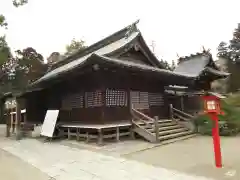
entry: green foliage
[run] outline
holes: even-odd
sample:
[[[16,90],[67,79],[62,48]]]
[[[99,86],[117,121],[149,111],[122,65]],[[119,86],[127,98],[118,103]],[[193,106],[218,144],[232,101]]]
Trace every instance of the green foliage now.
[[[66,46],[66,51],[65,55],[71,55],[78,51],[79,50],[83,49],[87,47],[85,44],[85,41],[81,40],[77,41],[79,40],[73,39],[70,44]]]
[[[228,98],[226,98],[225,102],[230,105],[235,107],[238,108],[240,107],[240,93],[234,93],[236,94],[232,94],[228,95]]]
[[[168,70],[172,70],[172,68],[170,64],[165,60],[161,59],[160,64],[161,62],[161,64],[164,68],[164,69]]]
[[[224,57],[227,61],[227,68],[229,73],[231,73],[230,77],[229,78],[227,86],[228,86],[228,92],[236,92],[240,87],[239,75],[240,67],[240,24],[238,24],[238,27],[234,29],[232,39],[228,42],[230,43],[222,42],[220,43],[218,47],[218,51],[217,55],[220,57]]]
[[[17,55],[18,56],[14,57],[8,58],[6,62],[1,66],[2,68],[2,77],[0,80],[0,91],[3,92],[8,92],[19,91],[24,90],[27,85],[42,76],[46,72],[47,68],[47,64],[44,64],[42,55],[38,53],[34,48],[28,47],[30,48],[26,48],[21,51],[21,50],[16,51]]]
[[[6,20],[6,17],[4,15],[0,14],[0,27],[5,27],[3,28],[7,29],[8,24]],[[28,3],[28,0],[13,0],[12,2],[15,7],[23,6],[24,5]]]
[[[11,52],[9,47],[6,41],[6,37],[5,36],[1,36],[3,37],[0,37],[0,66],[5,63],[8,59],[10,56],[11,58]]]
[[[17,86],[16,87],[16,82],[19,83],[23,82],[18,78],[21,76],[17,75],[21,72],[20,71],[18,68],[20,67],[18,63],[19,63],[19,59],[17,58],[12,57],[11,51],[6,40],[6,39],[5,35],[1,35],[0,38],[0,93],[8,92],[9,91],[13,91]],[[7,29],[8,25],[6,18],[4,15],[0,14],[0,27]],[[28,0],[12,0],[12,4],[16,7],[18,7],[24,5],[28,3]]]
[[[28,3],[28,0],[14,0],[12,1],[14,6],[17,7],[22,6]]]
[[[17,82],[21,84],[18,84],[18,87],[22,89],[23,88],[40,77],[46,72],[47,68],[47,66],[44,62],[43,56],[36,51],[36,50],[31,47],[27,47],[29,48],[26,48],[21,51],[20,50],[16,51],[17,55],[17,64],[15,69]]]
[[[0,26],[6,28],[7,28],[8,24],[6,21],[6,19],[4,15],[0,15]]]
[[[223,115],[219,115],[219,131],[220,135],[225,136],[236,135],[240,130],[240,111],[230,104],[229,105],[228,99],[221,101],[221,109],[222,109],[224,113]],[[198,116],[195,120],[195,123],[198,128],[199,133],[209,135],[211,134],[213,125],[213,122],[207,114],[206,114]]]

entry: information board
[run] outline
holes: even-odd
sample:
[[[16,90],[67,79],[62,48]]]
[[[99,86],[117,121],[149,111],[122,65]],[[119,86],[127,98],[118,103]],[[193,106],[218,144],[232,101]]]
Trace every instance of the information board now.
[[[51,137],[53,137],[53,135],[55,128],[59,112],[59,110],[47,110],[46,116],[45,117],[44,122],[42,126],[41,133],[42,136]]]

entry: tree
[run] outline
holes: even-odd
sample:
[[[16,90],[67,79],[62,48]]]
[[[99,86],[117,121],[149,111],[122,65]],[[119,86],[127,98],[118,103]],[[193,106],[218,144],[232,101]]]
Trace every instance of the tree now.
[[[28,3],[28,0],[13,0],[12,2],[15,7],[23,6],[24,5]],[[7,28],[8,24],[4,15],[2,14],[0,14],[0,27],[2,27]]]
[[[176,64],[174,60],[172,60],[171,69],[172,71],[175,70],[176,66]]]
[[[9,57],[10,59],[11,55],[12,57],[10,47],[8,45],[6,41],[6,37],[5,36],[1,36],[3,37],[0,37],[0,66],[6,62]]]
[[[66,55],[68,56],[73,54],[79,50],[83,49],[87,47],[85,44],[85,41],[81,40],[79,40],[79,41],[74,38],[74,40],[73,38],[70,44],[66,46],[66,51],[65,55]]]
[[[172,70],[171,65],[165,60],[161,59],[160,61],[161,65],[165,68],[164,69],[168,70]]]
[[[12,1],[14,6],[17,7],[24,5],[28,3],[28,0],[14,0]]]
[[[235,29],[233,33],[233,37],[229,42],[229,44],[225,42],[221,41],[217,49],[218,51],[217,55],[220,57],[225,57],[230,60],[235,62],[240,63],[240,23],[239,23],[237,28]]]
[[[22,50],[23,51],[19,50],[16,51],[17,55],[17,64],[15,68],[15,73],[16,79],[19,83],[18,82],[18,87],[21,89],[26,86],[30,83],[41,77],[43,75],[44,75],[47,69],[47,64],[44,63],[44,60],[42,55],[37,52],[34,48],[30,47],[29,47]]]
[[[231,74],[227,82],[228,82],[227,87],[228,85],[228,91],[231,92],[237,91],[240,87],[239,77],[240,73],[239,74],[240,68],[240,24],[238,24],[238,27],[234,30],[233,34],[233,38],[228,42],[230,43],[222,42],[220,43],[217,49],[218,53],[217,54],[219,58],[224,58],[226,61],[227,69],[230,74],[231,72]]]
[[[45,64],[43,60],[43,56],[40,54],[34,49],[30,47],[29,47],[22,50],[17,50],[16,52],[17,56],[15,57],[8,58],[8,60],[1,66],[2,68],[2,76],[0,80],[0,92],[4,93],[5,92],[21,91],[24,90],[27,85],[39,78],[46,72],[47,68],[47,64]]]
[[[8,24],[6,21],[6,20],[5,16],[1,15],[0,16],[0,26],[6,28],[7,28]]]

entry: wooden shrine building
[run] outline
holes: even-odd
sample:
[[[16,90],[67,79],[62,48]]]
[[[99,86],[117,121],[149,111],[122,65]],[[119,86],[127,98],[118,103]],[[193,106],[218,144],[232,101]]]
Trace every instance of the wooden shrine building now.
[[[203,90],[207,91],[211,91],[211,83],[216,80],[221,79],[227,78],[229,75],[229,73],[221,71],[217,66],[213,60],[212,56],[209,51],[204,50],[202,53],[198,53],[190,55],[191,56],[182,57],[178,59],[178,65],[174,71],[179,74],[184,75],[190,76],[195,78],[195,82],[193,87],[189,86],[169,86],[165,87],[166,94],[169,94],[169,101],[177,108],[183,111],[188,113],[193,114],[201,110],[202,106],[201,101],[201,95],[203,95]]]
[[[135,22],[117,32],[86,48],[55,64],[50,71],[31,85],[26,92],[21,95],[25,102],[26,114],[27,122],[32,123],[41,124],[46,114],[47,110],[60,110],[58,123],[66,127],[76,127],[98,128],[104,125],[114,124],[119,125],[123,123],[131,125],[133,117],[133,109],[142,117],[137,120],[141,120],[144,118],[153,122],[153,117],[160,119],[170,119],[169,100],[168,95],[165,95],[165,88],[171,85],[184,86],[194,89],[195,87],[202,88],[202,84],[206,84],[206,77],[210,77],[209,82],[216,77],[221,77],[212,63],[211,58],[204,54],[191,57],[194,60],[182,60],[177,69],[173,72],[165,69],[151,51],[147,45],[141,33],[137,27]],[[136,132],[152,142],[164,139],[158,138],[162,135],[156,123],[151,131],[146,129],[139,124],[135,123]],[[184,132],[188,134],[189,132],[182,128],[178,128],[175,132],[179,135]],[[73,126],[70,124],[76,124],[79,126]],[[174,134],[171,138],[176,137]],[[193,64],[196,68],[192,68]],[[198,58],[202,60],[195,60]]]
[[[150,116],[158,116],[163,118],[168,116],[168,106],[164,106],[167,102],[164,98],[164,86],[169,85],[181,85],[188,86],[193,83],[193,78],[163,69],[161,65],[157,59],[147,46],[135,23],[127,27],[102,40],[83,50],[81,50],[71,57],[63,61],[64,64],[50,71],[41,78],[32,84],[32,88],[36,88],[39,90],[24,94],[26,100],[27,118],[30,121],[35,121],[39,122],[43,121],[47,109],[60,109],[60,121],[66,122],[93,123],[106,123],[115,121],[130,120],[130,103],[135,109],[140,109]]]

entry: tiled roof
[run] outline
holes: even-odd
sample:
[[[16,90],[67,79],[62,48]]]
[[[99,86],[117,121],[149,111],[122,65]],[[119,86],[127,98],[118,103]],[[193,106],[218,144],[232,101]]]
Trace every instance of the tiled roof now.
[[[169,70],[162,69],[155,67],[150,66],[143,64],[135,63],[131,61],[124,61],[119,59],[107,57],[105,56],[95,55],[99,58],[101,58],[101,60],[106,62],[109,63],[116,64],[122,66],[126,68],[133,68],[138,69],[143,71],[156,72],[162,74],[174,76],[182,77],[191,79],[195,77],[194,76],[188,75],[183,75],[176,72],[173,72]]]
[[[201,75],[203,72],[207,72],[212,74],[216,76],[218,76],[218,78],[224,78],[228,76],[230,74],[220,70],[214,62],[212,58],[212,55],[208,52],[204,52],[202,53],[197,53],[197,54],[182,58],[179,59],[179,63],[177,67],[174,71],[175,72],[184,75],[188,75],[197,77]]]
[[[68,63],[57,68],[49,72],[39,79],[32,84],[35,84],[40,82],[54,77],[61,73],[63,73],[71,70],[77,67],[93,54],[104,55],[106,55],[126,45],[136,38],[139,34],[139,32],[133,32],[131,35],[126,38],[127,37],[124,37],[114,42],[95,51]]]

